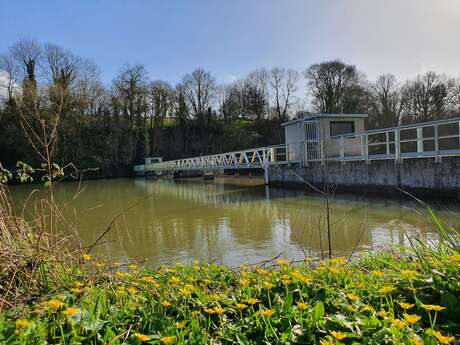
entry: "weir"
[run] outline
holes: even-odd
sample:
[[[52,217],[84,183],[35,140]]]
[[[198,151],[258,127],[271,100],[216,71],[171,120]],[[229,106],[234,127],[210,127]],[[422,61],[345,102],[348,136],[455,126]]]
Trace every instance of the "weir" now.
[[[452,191],[460,191],[460,118],[455,118],[375,130],[363,131],[365,114],[317,114],[306,118],[295,120],[284,123],[286,140],[285,144],[243,150],[134,166],[134,170],[138,175],[153,174],[161,175],[189,171],[201,172],[246,169],[264,169],[266,183],[271,185],[292,184],[318,184],[331,183],[341,187],[361,187],[417,189]]]

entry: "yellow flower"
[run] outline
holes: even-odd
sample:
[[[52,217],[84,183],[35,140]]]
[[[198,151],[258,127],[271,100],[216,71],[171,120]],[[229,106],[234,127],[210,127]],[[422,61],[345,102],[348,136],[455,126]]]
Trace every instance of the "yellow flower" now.
[[[415,335],[414,336],[412,340],[413,340],[413,345],[424,345],[424,344],[420,337],[419,337]]]
[[[347,263],[347,259],[346,259],[342,257],[338,257],[336,258],[332,258],[330,261],[332,265],[341,266],[345,265]]]
[[[240,282],[240,284],[243,286],[241,287],[247,288],[250,284],[250,280],[248,279],[242,279]]]
[[[235,306],[240,310],[245,310],[243,309],[247,308],[247,305],[243,303],[239,303]]]
[[[357,294],[349,293],[351,294],[347,294],[347,297],[351,300],[349,301],[355,302],[359,300],[359,296],[355,295]]]
[[[26,329],[31,327],[32,325],[33,324],[29,321],[25,319],[17,319],[15,323],[17,329]]]
[[[384,275],[384,272],[379,270],[374,270],[373,272],[372,270],[372,274],[378,277],[380,277]]]
[[[404,313],[404,318],[408,324],[409,323],[411,325],[417,323],[421,318],[420,316],[416,315],[408,314]]]
[[[390,286],[385,286],[378,290],[382,294],[389,294],[397,289],[394,288],[396,287]]]
[[[201,314],[200,313],[199,311],[194,311],[190,314],[194,317],[196,317]]]
[[[126,290],[129,294],[134,295],[139,291],[134,287],[128,287],[130,288],[126,288]]]
[[[288,285],[292,283],[292,281],[288,275],[283,275],[281,281],[284,285]]]
[[[441,311],[446,309],[447,308],[442,306],[436,305],[429,305],[421,304],[421,307],[426,310],[433,311]]]
[[[205,311],[205,312],[209,314],[214,314],[215,312],[213,308],[207,308],[203,310]]]
[[[391,321],[392,325],[396,327],[397,328],[403,329],[405,326],[405,322],[401,320],[397,319],[395,319]]]
[[[253,298],[249,298],[246,302],[251,305],[254,305],[260,302],[258,299]]]
[[[414,304],[410,304],[405,302],[397,302],[400,306],[402,309],[407,310],[408,310],[414,307]]]
[[[379,311],[378,314],[380,317],[384,318],[388,316],[388,312],[382,309],[382,310]]]
[[[199,260],[193,260],[193,265],[197,266],[201,263],[200,262]]]
[[[450,257],[449,260],[455,263],[460,263],[460,255],[454,255]]]
[[[166,337],[162,337],[160,340],[162,343],[167,345],[169,344],[173,344],[175,341],[175,336],[164,336]]]
[[[181,281],[181,279],[175,276],[174,276],[170,278],[170,283],[173,285],[178,285]]]
[[[268,309],[261,312],[261,314],[262,316],[267,317],[271,317],[275,312],[275,311],[271,309]]]
[[[134,271],[134,270],[138,270],[136,269],[138,268],[136,264],[131,264],[127,266],[129,267],[128,268]]]
[[[420,275],[417,271],[408,269],[405,269],[400,271],[402,276],[408,278],[414,278]]]
[[[56,310],[60,308],[64,305],[63,302],[60,301],[56,299],[52,299],[46,302],[45,303],[45,304],[48,308]]]
[[[304,310],[308,309],[308,304],[301,302],[297,302],[297,308],[300,310]]]
[[[374,308],[372,306],[366,305],[362,308],[362,311],[367,311],[372,313],[375,312]]]
[[[260,268],[256,270],[256,272],[262,275],[268,275],[269,273],[269,271],[265,269],[261,268]]]
[[[276,261],[278,265],[283,266],[288,265],[289,263],[289,261],[281,259],[280,259]]]
[[[92,258],[92,256],[88,254],[83,254],[82,256],[84,261],[90,261]]]
[[[340,331],[330,331],[330,333],[335,339],[339,340],[339,341],[344,339],[347,338],[347,335],[344,333]]]
[[[441,344],[446,344],[446,345],[451,343],[455,340],[453,336],[449,337],[450,336],[444,336],[438,331],[433,331],[432,334]]]
[[[320,345],[333,345],[335,344],[331,341],[325,339],[321,339],[323,340],[320,340]]]
[[[65,316],[72,317],[78,315],[80,313],[80,309],[72,307],[70,307],[66,309],[63,313]]]
[[[142,280],[143,282],[152,284],[156,283],[155,279],[153,277],[149,276],[145,276],[141,278],[141,282]]]
[[[269,282],[263,282],[262,284],[264,288],[268,289],[269,291],[273,286],[273,284]]]
[[[220,315],[224,314],[225,310],[224,308],[218,307],[214,307],[214,313],[218,315]]]
[[[178,322],[176,325],[176,326],[178,329],[182,329],[186,327],[187,321],[181,321],[183,322]]]
[[[150,340],[150,336],[146,335],[137,332],[133,334],[133,336],[142,342],[146,342]]]
[[[70,291],[76,294],[80,294],[83,290],[82,289],[78,287],[73,287],[75,288],[70,288]]]
[[[160,302],[162,306],[166,308],[171,306],[172,304],[169,302],[165,300],[161,302]]]

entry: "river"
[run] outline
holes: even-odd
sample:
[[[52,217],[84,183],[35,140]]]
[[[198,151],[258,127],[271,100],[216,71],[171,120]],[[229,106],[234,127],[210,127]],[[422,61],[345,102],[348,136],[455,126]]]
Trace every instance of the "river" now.
[[[75,224],[84,245],[91,244],[117,215],[122,214],[97,250],[98,254],[109,259],[132,258],[145,258],[154,264],[166,264],[178,261],[187,262],[198,260],[221,263],[232,266],[245,262],[257,262],[279,256],[288,259],[300,259],[306,255],[321,256],[322,252],[327,253],[325,200],[319,195],[298,190],[276,189],[263,186],[259,178],[218,178],[213,181],[194,180],[177,182],[164,180],[121,179],[86,181],[81,184],[73,183],[61,183],[56,190],[56,198],[61,202],[69,202],[64,212],[67,218]],[[426,211],[414,202],[357,195],[335,195],[331,203],[331,234],[333,255],[342,255],[386,248],[393,244],[408,244],[404,233],[416,234],[426,240],[436,239],[436,234]],[[458,205],[445,205],[437,212],[457,229],[460,224],[460,210]],[[31,186],[14,186],[11,191],[17,208],[23,204],[31,190]],[[30,200],[26,209],[33,208]]]

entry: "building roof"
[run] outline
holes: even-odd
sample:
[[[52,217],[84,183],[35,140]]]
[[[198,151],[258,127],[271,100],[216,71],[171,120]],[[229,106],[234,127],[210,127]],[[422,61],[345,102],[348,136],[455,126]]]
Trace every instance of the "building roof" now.
[[[318,113],[314,114],[311,114],[310,116],[298,119],[294,119],[283,123],[280,125],[284,126],[300,122],[306,122],[314,120],[321,118],[344,118],[348,119],[353,118],[367,118],[369,114],[355,114],[329,113],[327,114]]]

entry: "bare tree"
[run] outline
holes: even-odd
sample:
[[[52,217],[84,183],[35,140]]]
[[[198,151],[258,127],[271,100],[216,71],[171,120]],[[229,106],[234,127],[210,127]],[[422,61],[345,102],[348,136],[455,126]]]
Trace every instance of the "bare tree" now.
[[[36,67],[39,62],[42,55],[42,47],[37,41],[28,39],[20,39],[16,44],[11,47],[11,52],[22,66],[24,77],[25,86],[30,86],[34,88],[36,87]]]
[[[79,112],[84,115],[101,115],[104,108],[108,108],[109,101],[107,92],[101,82],[99,69],[93,61],[89,59],[82,59],[79,65],[79,72],[75,83],[74,92]]]
[[[172,109],[173,103],[173,89],[168,83],[158,80],[151,83],[148,88],[148,94],[150,107],[151,121],[151,127],[152,133],[150,142],[151,144],[151,152],[157,152],[159,144],[159,131],[161,127],[164,117],[165,119]]]
[[[420,122],[433,120],[447,116],[452,108],[452,95],[449,91],[449,82],[446,77],[435,72],[428,72],[419,76],[414,80],[408,81],[403,85],[403,90],[405,117],[405,122]]]
[[[196,69],[190,74],[188,74],[183,77],[182,84],[184,94],[187,100],[188,106],[192,116],[199,120],[209,120],[206,115],[210,113],[209,110],[212,106],[217,91],[216,82],[209,72],[202,69]]]
[[[260,120],[264,118],[268,113],[269,103],[268,91],[269,81],[269,74],[265,68],[264,68],[253,71],[249,74],[245,81],[245,96],[248,104],[247,108],[249,112],[253,115],[256,120]]]
[[[385,74],[378,77],[375,83],[371,85],[369,90],[370,98],[369,107],[370,105],[369,114],[369,126],[372,128],[383,128],[396,126],[400,124],[401,116],[403,108],[403,100],[399,84],[395,76],[390,74]]]
[[[44,48],[44,61],[43,68],[49,76],[51,80],[51,86],[49,87],[50,99],[53,105],[62,109],[62,117],[64,118],[70,109],[72,100],[71,89],[77,79],[81,63],[81,59],[70,52],[56,45],[50,44],[46,44]]]
[[[295,99],[295,94],[297,90],[297,85],[299,78],[298,72],[292,69],[277,68],[273,68],[270,72],[270,85],[273,91],[274,106],[276,117],[280,120],[284,120],[288,118],[288,113],[292,107]]]
[[[11,53],[0,54],[0,81],[3,84],[0,84],[0,88],[6,90],[7,101],[11,101],[13,98],[13,93],[16,86],[19,81],[20,75],[20,67],[14,57]]]
[[[325,62],[311,65],[304,73],[304,74],[312,101],[313,110],[323,113],[353,113],[362,110],[364,102],[362,102],[365,96],[364,88],[363,86],[365,77],[357,70],[356,66],[345,64],[338,59],[333,61]]]

